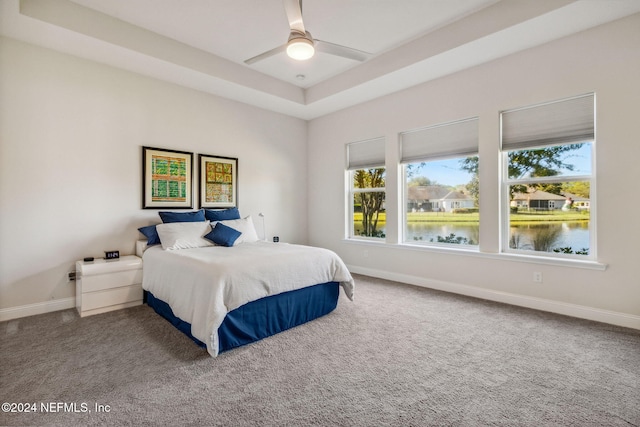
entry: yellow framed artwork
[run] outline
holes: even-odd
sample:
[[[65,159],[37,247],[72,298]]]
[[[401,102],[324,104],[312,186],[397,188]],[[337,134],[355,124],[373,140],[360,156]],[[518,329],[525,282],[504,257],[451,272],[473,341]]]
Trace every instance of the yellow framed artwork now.
[[[236,207],[238,194],[238,158],[215,156],[199,154],[199,168],[200,172],[199,189],[200,208],[223,208]]]

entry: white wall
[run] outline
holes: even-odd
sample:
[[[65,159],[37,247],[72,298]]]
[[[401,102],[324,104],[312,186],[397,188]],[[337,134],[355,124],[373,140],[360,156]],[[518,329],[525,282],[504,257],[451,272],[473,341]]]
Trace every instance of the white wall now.
[[[0,308],[5,318],[30,312],[20,308],[35,306],[46,311],[47,302],[68,301],[75,295],[74,282],[67,283],[66,276],[74,267],[75,260],[88,256],[103,257],[105,250],[118,250],[123,254],[134,253],[134,241],[140,238],[137,227],[159,222],[157,211],[141,209],[142,145],[239,158],[239,206],[241,214],[253,216],[258,234],[262,236],[262,222],[256,217],[260,211],[266,214],[268,236],[279,234],[284,241],[305,243],[307,235],[306,188],[306,121],[285,116],[8,39],[0,39]]]
[[[534,307],[640,328],[640,282],[638,276],[640,229],[635,222],[640,209],[636,177],[640,155],[640,114],[640,14],[492,62],[311,121],[309,127],[309,184],[311,194],[323,195],[309,198],[309,243],[334,249],[354,271]],[[499,255],[498,188],[499,111],[584,93],[595,91],[597,98],[597,238],[598,260],[609,265],[605,271],[507,260]],[[400,232],[390,226],[401,216],[398,189],[398,132],[474,116],[480,117],[481,250],[494,256],[473,256],[424,250],[411,250],[396,244]],[[345,189],[344,156],[346,143],[380,136],[387,138],[387,244],[356,244],[345,240]],[[533,271],[543,272],[544,284],[533,284]]]

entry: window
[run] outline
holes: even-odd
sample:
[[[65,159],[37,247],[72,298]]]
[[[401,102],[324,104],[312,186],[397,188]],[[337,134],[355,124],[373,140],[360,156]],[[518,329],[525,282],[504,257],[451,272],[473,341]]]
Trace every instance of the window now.
[[[593,191],[595,175],[592,166],[595,135],[594,128],[594,94],[588,95],[502,112],[502,126],[503,186],[502,196],[504,217],[509,221],[503,224],[504,250],[512,252],[535,252],[541,255],[595,258],[594,236],[592,216],[595,204]]]
[[[381,138],[347,144],[347,162],[349,189],[349,204],[348,237],[353,238],[362,238],[383,239],[386,235],[386,205],[385,176],[386,172],[385,165],[385,140]]]
[[[403,242],[412,244],[478,245],[479,239],[479,217],[478,144],[478,119],[474,118],[434,126],[401,134],[401,158],[404,181],[403,226]]]

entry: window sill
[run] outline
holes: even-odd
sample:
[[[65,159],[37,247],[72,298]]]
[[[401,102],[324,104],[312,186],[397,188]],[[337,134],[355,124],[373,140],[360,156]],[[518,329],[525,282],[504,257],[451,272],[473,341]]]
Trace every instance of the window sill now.
[[[347,238],[342,241],[349,244],[366,245],[404,250],[462,256],[491,259],[505,261],[518,262],[566,267],[586,269],[603,271],[607,269],[607,264],[591,260],[585,260],[562,258],[555,258],[525,254],[503,253],[495,253],[479,252],[477,245],[466,248],[457,248],[441,246],[430,246],[414,245],[405,243],[397,244],[391,244],[384,241],[380,241],[365,239],[352,239]]]

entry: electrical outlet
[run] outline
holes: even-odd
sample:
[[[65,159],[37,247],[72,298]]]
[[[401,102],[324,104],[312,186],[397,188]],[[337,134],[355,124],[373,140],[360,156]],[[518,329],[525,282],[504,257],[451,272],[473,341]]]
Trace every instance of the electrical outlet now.
[[[68,273],[67,282],[74,281],[76,280],[76,271],[73,271]]]
[[[366,258],[368,257],[368,250],[364,250],[363,253],[363,257]]]
[[[542,283],[543,281],[543,277],[542,272],[534,272],[533,275],[533,282],[538,283]]]

